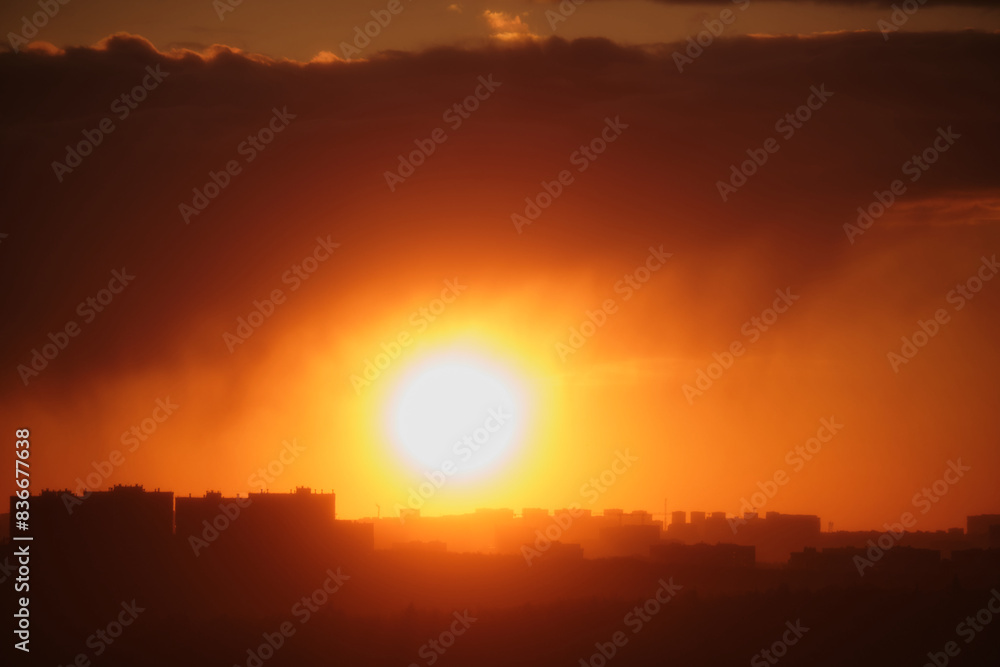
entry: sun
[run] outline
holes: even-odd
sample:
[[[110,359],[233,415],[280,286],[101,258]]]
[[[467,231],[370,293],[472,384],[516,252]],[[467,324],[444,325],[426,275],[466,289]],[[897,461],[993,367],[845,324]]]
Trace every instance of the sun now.
[[[496,470],[517,446],[527,417],[524,390],[509,370],[484,356],[469,352],[436,353],[414,365],[401,379],[388,408],[390,435],[400,454],[412,467],[425,474],[440,471],[451,477],[472,477]]]

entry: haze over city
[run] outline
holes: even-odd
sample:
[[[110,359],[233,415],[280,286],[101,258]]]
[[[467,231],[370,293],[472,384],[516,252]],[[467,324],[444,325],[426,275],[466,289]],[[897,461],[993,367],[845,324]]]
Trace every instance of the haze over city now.
[[[8,586],[8,563],[33,538],[34,647],[51,638],[45,663],[71,664],[92,630],[144,593],[161,630],[194,636],[163,663],[195,650],[207,664],[253,663],[243,650],[297,599],[330,578],[323,631],[275,652],[275,664],[319,664],[327,654],[358,664],[408,664],[442,617],[476,608],[496,623],[474,622],[443,661],[597,665],[594,646],[610,640],[619,663],[650,664],[667,656],[705,666],[751,660],[810,610],[818,620],[786,662],[929,660],[935,650],[970,665],[994,654],[983,630],[962,659],[943,648],[965,608],[974,615],[1000,583],[998,403],[998,196],[1000,9],[986,1],[403,0],[154,2],[17,0],[0,7],[0,64],[3,215],[0,219],[1,419],[10,440],[1,487],[11,499],[0,572]],[[633,653],[606,631],[622,604],[650,598],[669,609]],[[110,661],[140,665],[164,635],[150,628],[106,649]],[[871,634],[851,637],[847,619],[867,613],[872,628],[887,618],[898,656]],[[754,610],[758,594],[768,611],[724,643],[711,633]],[[564,638],[556,654],[528,651],[546,630]],[[383,621],[404,628],[378,649],[351,637],[381,637]],[[531,657],[490,651],[493,637]],[[538,604],[518,621],[508,609]]]

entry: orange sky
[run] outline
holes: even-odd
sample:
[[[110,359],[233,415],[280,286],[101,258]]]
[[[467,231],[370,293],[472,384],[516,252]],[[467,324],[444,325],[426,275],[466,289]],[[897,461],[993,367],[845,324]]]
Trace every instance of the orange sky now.
[[[516,446],[483,476],[449,481],[423,508],[428,515],[485,507],[603,507],[740,512],[742,502],[781,469],[791,478],[761,509],[818,514],[842,529],[872,528],[913,509],[912,498],[958,460],[972,469],[922,518],[918,530],[964,525],[964,516],[1000,508],[995,338],[1000,281],[986,281],[970,300],[951,291],[989,269],[1000,248],[997,209],[997,13],[972,6],[924,8],[887,41],[874,31],[778,37],[774,34],[873,28],[886,7],[755,3],[722,38],[679,73],[673,55],[700,22],[726,6],[589,1],[548,41],[490,41],[486,9],[522,19],[530,32],[547,38],[539,4],[408,5],[386,29],[367,62],[278,62],[223,48],[211,56],[173,50],[222,43],[271,57],[304,60],[329,51],[376,5],[350,3],[335,11],[286,5],[279,11],[247,1],[220,22],[207,2],[160,6],[67,4],[38,37],[56,46],[0,55],[0,83],[14,103],[1,119],[5,213],[0,228],[3,328],[2,422],[7,432],[31,427],[33,489],[73,487],[119,450],[122,457],[101,485],[137,483],[183,493],[256,491],[252,476],[294,442],[301,448],[269,487],[336,489],[340,516],[356,519],[401,504],[426,471],[407,462],[388,432],[391,398],[409,371],[435,355],[461,349],[504,368],[527,399]],[[115,129],[61,181],[51,165],[107,117]],[[392,191],[384,175],[438,127],[448,138]],[[414,340],[371,385],[357,391],[351,377],[403,332]],[[80,330],[26,386],[18,369],[72,320]],[[580,488],[627,450],[639,460],[591,505]],[[284,299],[244,343],[227,346],[226,334],[278,288]],[[888,355],[941,309],[941,325],[911,361],[894,368]],[[529,226],[511,220],[565,170],[573,179]],[[611,298],[615,310],[577,352],[560,354],[572,331]],[[743,351],[701,396],[683,390],[738,341]],[[902,195],[861,234],[847,227],[898,179]],[[227,184],[197,216],[178,208],[235,160]],[[831,418],[844,427],[800,467],[793,454]],[[752,155],[768,159],[723,201],[717,184]],[[458,125],[444,113],[482,86],[483,78],[498,83]],[[619,283],[647,262],[651,247],[672,255],[631,292]],[[448,279],[467,286],[433,321],[415,314],[439,297]],[[131,278],[99,313],[79,304],[100,293],[122,268]],[[798,127],[779,123],[822,87],[831,93]],[[112,101],[146,80],[148,93],[124,117]],[[154,415],[164,419],[138,447],[121,435]],[[765,330],[750,318],[767,318],[780,290],[798,296]],[[611,127],[606,149],[591,159],[579,150]],[[274,141],[251,151],[243,141],[268,126]],[[32,7],[22,2],[0,15],[9,27]],[[308,279],[294,278],[305,257],[319,258]],[[911,161],[937,142],[926,171]]]

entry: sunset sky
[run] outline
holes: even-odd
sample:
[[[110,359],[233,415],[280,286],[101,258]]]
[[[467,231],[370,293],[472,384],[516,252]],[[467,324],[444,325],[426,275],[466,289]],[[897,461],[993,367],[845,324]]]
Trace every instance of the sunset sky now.
[[[876,528],[915,508],[913,498],[958,461],[970,468],[920,520],[916,530],[964,526],[966,515],[1000,511],[998,406],[1000,272],[1000,111],[1000,11],[985,2],[928,2],[902,22],[889,2],[675,2],[588,0],[555,20],[558,3],[347,0],[278,3],[146,2],[68,2],[23,44],[10,42],[40,5],[16,0],[0,8],[6,50],[1,52],[0,193],[1,420],[10,441],[16,428],[32,430],[32,489],[69,488],[115,459],[98,487],[137,483],[182,494],[257,492],[258,470],[282,460],[271,491],[303,486],[336,491],[339,517],[388,516],[433,469],[436,451],[415,456],[412,432],[441,385],[415,379],[461,366],[486,380],[447,394],[455,422],[432,424],[444,447],[486,423],[493,402],[508,402],[511,418],[421,508],[429,516],[492,507],[567,507],[736,512],[778,470],[790,478],[760,510],[816,514],[839,529]],[[583,487],[627,452],[637,460],[593,501]],[[843,425],[807,462],[791,455],[826,424]],[[362,49],[354,30],[398,8]],[[238,323],[281,292],[257,328]],[[85,157],[67,155],[89,136],[100,140]],[[11,455],[6,456],[3,491],[14,492]],[[399,351],[377,376],[365,364]],[[400,159],[431,145],[411,171]],[[33,351],[65,343],[45,362]],[[739,350],[722,373],[709,368]]]

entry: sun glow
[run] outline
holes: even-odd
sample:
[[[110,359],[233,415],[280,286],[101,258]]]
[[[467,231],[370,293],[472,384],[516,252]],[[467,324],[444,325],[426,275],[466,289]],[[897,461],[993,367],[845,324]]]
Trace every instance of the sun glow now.
[[[440,470],[450,476],[467,477],[494,471],[519,445],[526,420],[527,403],[523,388],[508,370],[480,355],[469,352],[437,353],[416,364],[400,379],[397,391],[391,396],[388,407],[389,436],[410,465],[424,471]]]

